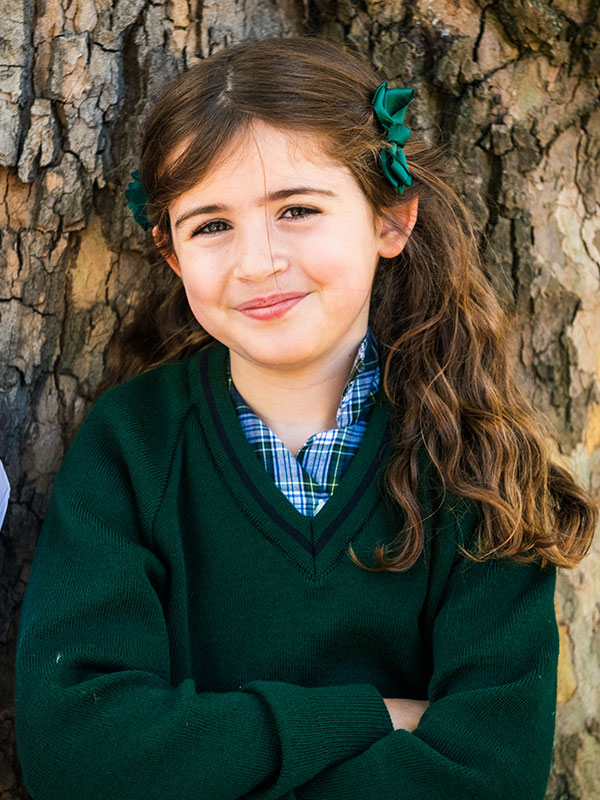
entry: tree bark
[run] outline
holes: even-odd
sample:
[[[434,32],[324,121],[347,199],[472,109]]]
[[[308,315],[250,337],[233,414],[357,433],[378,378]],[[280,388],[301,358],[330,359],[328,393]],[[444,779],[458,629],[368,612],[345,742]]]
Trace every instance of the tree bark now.
[[[140,293],[161,288],[163,278],[152,264],[151,236],[136,226],[123,193],[136,166],[141,120],[158,87],[169,77],[226,44],[250,37],[307,33],[347,43],[370,57],[390,84],[416,88],[408,125],[431,142],[452,143],[453,185],[474,212],[488,273],[506,309],[515,315],[515,368],[527,393],[544,414],[559,443],[556,454],[596,496],[600,494],[600,113],[599,101],[600,33],[598,3],[584,0],[500,0],[493,4],[471,0],[337,0],[205,2],[190,0],[6,0],[0,20],[0,210],[0,453],[12,485],[10,508],[0,536],[0,800],[26,797],[13,740],[13,666],[18,613],[56,470],[103,377],[107,345],[127,321]],[[556,602],[561,638],[555,753],[547,798],[590,800],[600,796],[600,560],[597,543],[578,569],[559,572]]]

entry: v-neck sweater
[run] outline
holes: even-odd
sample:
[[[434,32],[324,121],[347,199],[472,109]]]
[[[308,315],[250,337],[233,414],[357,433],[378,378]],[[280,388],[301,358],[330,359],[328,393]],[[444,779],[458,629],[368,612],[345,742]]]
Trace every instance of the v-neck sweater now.
[[[446,492],[423,449],[420,457],[418,496],[425,532],[425,549],[413,567],[402,572],[365,571],[353,563],[347,551],[350,544],[362,562],[372,566],[375,546],[392,542],[407,520],[385,492],[384,470],[391,453],[390,406],[380,386],[365,435],[338,488],[317,517],[302,516],[270,480],[241,429],[225,382],[226,347],[214,342],[189,359],[160,366],[108,391],[93,405],[62,462],[36,550],[18,622],[15,700],[16,748],[27,787],[34,800],[219,800],[296,798],[300,800],[492,800],[543,800],[549,774],[554,730],[558,636],[553,600],[556,570],[504,559],[470,562],[458,550],[472,542],[481,516],[478,504]],[[415,731],[395,730],[383,698],[427,699],[430,703]]]

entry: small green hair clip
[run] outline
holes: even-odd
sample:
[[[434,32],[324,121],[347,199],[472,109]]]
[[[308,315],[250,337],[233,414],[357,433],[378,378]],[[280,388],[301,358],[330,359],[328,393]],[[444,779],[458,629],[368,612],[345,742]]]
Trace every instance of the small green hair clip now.
[[[151,226],[146,215],[146,209],[148,202],[148,196],[141,182],[139,169],[131,173],[134,180],[130,182],[128,188],[125,192],[125,195],[128,200],[128,207],[131,210],[136,221],[144,230],[148,230]]]
[[[399,194],[403,193],[405,186],[412,186],[412,179],[409,173],[403,148],[412,130],[403,124],[407,105],[414,97],[414,90],[405,88],[395,89],[389,89],[386,80],[379,85],[372,98],[372,105],[381,124],[387,133],[387,137],[390,142],[388,148],[380,150],[380,159],[383,170],[388,180]]]

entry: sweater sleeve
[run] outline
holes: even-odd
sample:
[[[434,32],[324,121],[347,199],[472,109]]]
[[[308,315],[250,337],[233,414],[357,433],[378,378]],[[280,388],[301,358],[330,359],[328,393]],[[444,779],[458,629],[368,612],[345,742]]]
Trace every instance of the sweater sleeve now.
[[[310,688],[278,681],[254,680],[233,692],[198,692],[192,677],[175,684],[171,675],[170,643],[163,605],[169,572],[155,551],[142,539],[144,504],[151,506],[160,499],[159,467],[141,469],[145,459],[142,444],[128,460],[120,450],[115,425],[124,424],[135,439],[135,418],[115,417],[107,402],[85,420],[60,468],[36,550],[18,624],[15,696],[15,726],[17,751],[27,789],[35,800],[178,798],[182,800],[234,800],[245,795],[259,800],[278,799],[330,766],[351,759],[393,729],[390,718],[378,688],[368,683]]]
[[[498,558],[478,563],[464,559],[455,561],[433,621],[431,639],[433,670],[426,699],[430,702],[415,731],[394,730],[359,755],[327,769],[296,791],[297,800],[373,800],[396,800],[400,797],[412,800],[444,800],[467,797],[471,800],[544,800],[550,771],[555,723],[558,649],[558,631],[554,607],[556,568]]]

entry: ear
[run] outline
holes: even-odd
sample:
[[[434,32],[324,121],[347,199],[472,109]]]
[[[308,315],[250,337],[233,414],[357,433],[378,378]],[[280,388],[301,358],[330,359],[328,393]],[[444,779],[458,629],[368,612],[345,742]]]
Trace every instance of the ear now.
[[[386,215],[394,220],[399,229],[395,227],[382,216],[379,223],[379,241],[378,254],[385,258],[391,258],[398,255],[404,248],[417,220],[418,212],[418,195],[410,201],[384,210]]]
[[[155,226],[152,230],[152,234],[156,245],[162,256],[164,257],[168,264],[178,276],[180,278],[182,277],[181,268],[175,253],[167,247],[167,238],[159,230],[158,226]]]

